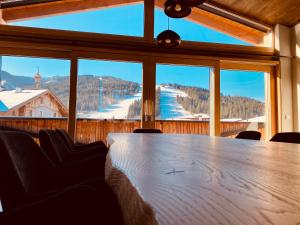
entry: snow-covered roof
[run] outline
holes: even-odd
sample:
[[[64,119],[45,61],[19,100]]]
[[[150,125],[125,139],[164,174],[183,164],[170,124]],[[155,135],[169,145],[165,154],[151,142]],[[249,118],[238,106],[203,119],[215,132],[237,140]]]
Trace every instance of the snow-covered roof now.
[[[265,116],[259,116],[261,117],[250,118],[252,119],[243,120],[243,122],[266,122],[266,120]]]
[[[46,89],[41,89],[39,90],[26,90],[18,91],[14,90],[4,91],[0,91],[0,102],[4,103],[3,104],[2,108],[4,109],[6,107],[7,111],[26,102],[43,94],[49,91]]]
[[[239,122],[243,120],[240,118],[225,118],[220,120],[223,122]]]

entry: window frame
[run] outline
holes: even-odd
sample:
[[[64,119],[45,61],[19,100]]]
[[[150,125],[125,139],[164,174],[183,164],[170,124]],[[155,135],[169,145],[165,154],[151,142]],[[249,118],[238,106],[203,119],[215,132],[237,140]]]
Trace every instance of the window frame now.
[[[74,137],[76,128],[76,99],[77,91],[78,59],[82,58],[86,59],[123,61],[126,62],[138,62],[143,64],[143,92],[142,96],[143,102],[148,99],[155,101],[155,77],[156,64],[193,65],[214,67],[214,73],[211,77],[212,90],[213,108],[213,120],[210,131],[211,135],[220,135],[220,70],[228,68],[235,69],[247,68],[254,71],[262,71],[269,73],[267,85],[268,95],[268,115],[271,116],[267,120],[269,135],[275,133],[280,127],[281,121],[280,112],[280,74],[279,70],[280,64],[273,47],[245,46],[183,41],[179,48],[171,49],[164,49],[156,46],[154,37],[154,0],[144,0],[144,37],[137,37],[89,33],[84,32],[68,31],[0,25],[0,55],[37,57],[70,60],[70,85],[69,106],[68,129],[71,136]],[[154,127],[154,122],[147,122],[144,117],[141,117],[142,127]],[[142,104],[142,115],[144,115],[144,104]]]

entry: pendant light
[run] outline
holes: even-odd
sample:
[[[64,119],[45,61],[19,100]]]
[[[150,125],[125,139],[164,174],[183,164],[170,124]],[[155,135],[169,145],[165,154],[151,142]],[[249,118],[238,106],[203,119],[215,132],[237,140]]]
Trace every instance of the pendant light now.
[[[172,47],[178,47],[180,45],[181,41],[181,39],[179,35],[175,32],[169,29],[169,16],[168,18],[168,29],[160,33],[157,37],[157,45],[163,47],[171,48]]]
[[[186,17],[190,15],[192,10],[191,11],[191,7],[188,6],[183,4],[178,0],[167,0],[164,5],[165,8],[164,11],[167,16],[173,18],[182,18]]]

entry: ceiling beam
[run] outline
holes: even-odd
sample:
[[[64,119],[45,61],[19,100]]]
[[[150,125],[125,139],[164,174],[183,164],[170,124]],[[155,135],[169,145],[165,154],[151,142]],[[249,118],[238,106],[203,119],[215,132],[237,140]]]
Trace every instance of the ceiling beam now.
[[[38,18],[50,16],[60,15],[79,12],[106,8],[126,5],[138,3],[143,2],[140,0],[61,0],[63,1],[58,1],[41,4],[37,4],[17,7],[4,9],[3,12],[3,18],[9,22],[13,22]]]
[[[0,1],[0,9],[15,7],[22,6],[37,4],[40,4],[48,2],[60,1],[62,0],[2,0],[4,1]]]
[[[42,17],[85,11],[126,5],[144,2],[140,0],[65,0],[61,1],[34,5],[3,9],[3,19],[9,23],[10,22],[25,20]],[[187,19],[196,23],[229,35],[252,44],[257,45],[263,44],[266,32],[254,28],[242,23],[208,11],[203,9],[194,7],[191,15]],[[165,0],[154,0],[157,7],[163,8]]]
[[[234,21],[245,25],[261,31],[266,32],[272,31],[273,27],[269,25],[265,24],[248,17],[242,16],[235,12],[224,8],[221,6],[215,3],[213,3],[209,1],[210,2],[206,2],[198,6],[198,8],[200,8],[204,10],[223,17]]]

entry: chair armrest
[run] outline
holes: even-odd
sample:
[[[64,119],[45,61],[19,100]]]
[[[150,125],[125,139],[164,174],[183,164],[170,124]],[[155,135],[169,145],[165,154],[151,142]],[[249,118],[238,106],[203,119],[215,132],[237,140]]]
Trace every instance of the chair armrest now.
[[[93,143],[87,144],[82,145],[84,144],[77,145],[76,143],[75,147],[74,152],[80,151],[78,152],[85,151],[94,151],[107,152],[108,150],[107,146],[101,141],[98,141]]]

